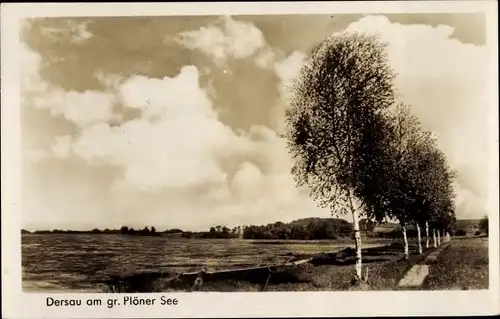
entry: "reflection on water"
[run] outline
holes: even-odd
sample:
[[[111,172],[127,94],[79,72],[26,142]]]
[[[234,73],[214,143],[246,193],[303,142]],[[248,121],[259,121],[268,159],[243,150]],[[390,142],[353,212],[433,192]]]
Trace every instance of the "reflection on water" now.
[[[173,273],[199,270],[203,266],[210,271],[221,269],[285,262],[289,259],[291,254],[315,253],[336,250],[346,246],[326,241],[318,242],[262,243],[249,240],[222,239],[204,240],[158,237],[136,237],[117,235],[98,235],[60,234],[44,235],[28,234],[22,236],[23,289],[31,291],[60,291],[77,290],[83,292],[99,291],[100,287],[98,283],[113,275],[124,275],[148,271],[157,271]]]

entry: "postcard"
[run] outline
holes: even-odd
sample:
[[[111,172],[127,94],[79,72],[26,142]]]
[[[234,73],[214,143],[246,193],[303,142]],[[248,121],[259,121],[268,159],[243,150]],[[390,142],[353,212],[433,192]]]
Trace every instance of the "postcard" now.
[[[2,4],[2,308],[7,318],[250,317],[306,317],[410,315],[486,315],[499,313],[498,178],[498,40],[497,3],[492,1],[365,2],[147,3]]]

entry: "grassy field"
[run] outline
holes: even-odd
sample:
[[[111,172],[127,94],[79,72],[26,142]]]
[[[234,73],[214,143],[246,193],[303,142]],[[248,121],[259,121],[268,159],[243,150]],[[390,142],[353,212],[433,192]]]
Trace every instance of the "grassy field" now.
[[[393,290],[396,285],[409,269],[414,264],[424,259],[427,254],[434,250],[433,248],[428,249],[423,255],[416,255],[416,246],[410,246],[412,254],[408,260],[403,259],[403,247],[398,243],[380,248],[374,248],[363,250],[364,269],[368,268],[368,276],[367,285],[359,286],[352,286],[351,282],[354,272],[353,265],[349,263],[345,265],[321,265],[315,266],[306,264],[302,267],[288,269],[283,271],[288,276],[279,276],[273,281],[272,276],[267,291],[335,291],[358,290]],[[250,285],[242,286],[240,282],[233,291],[241,291],[242,288],[247,291],[258,291],[259,285]],[[230,284],[225,287],[214,287],[211,283],[201,290],[208,291],[224,288],[226,292],[230,288]]]
[[[429,274],[423,284],[422,289],[427,290],[442,290],[446,289],[457,290],[484,289],[488,288],[489,273],[488,238],[461,238],[453,240],[451,244],[440,254],[435,263],[431,264]]]

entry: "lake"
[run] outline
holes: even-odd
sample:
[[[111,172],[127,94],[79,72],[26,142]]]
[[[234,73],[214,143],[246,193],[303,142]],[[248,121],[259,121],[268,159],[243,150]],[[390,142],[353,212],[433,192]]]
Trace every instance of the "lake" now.
[[[229,239],[192,239],[157,237],[138,237],[118,235],[56,234],[46,235],[22,234],[22,252],[23,290],[27,291],[76,292],[101,292],[98,283],[113,275],[126,275],[148,271],[155,271],[172,273],[198,271],[203,267],[209,271],[286,262],[295,254],[311,254],[337,251],[349,246],[353,248],[353,242],[348,240],[312,241],[268,241]],[[387,240],[369,240],[363,247],[383,245]]]

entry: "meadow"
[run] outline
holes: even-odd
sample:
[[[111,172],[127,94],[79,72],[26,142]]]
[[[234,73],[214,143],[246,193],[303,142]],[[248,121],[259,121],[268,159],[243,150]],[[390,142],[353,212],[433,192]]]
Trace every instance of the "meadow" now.
[[[421,289],[430,290],[440,290],[444,289],[459,290],[468,290],[487,289],[489,285],[489,268],[488,237],[477,237],[475,238],[460,238],[453,241],[452,245],[446,248],[430,266],[430,272],[423,284]]]

